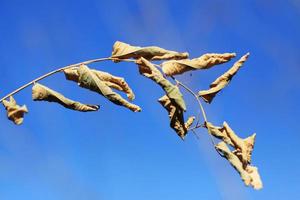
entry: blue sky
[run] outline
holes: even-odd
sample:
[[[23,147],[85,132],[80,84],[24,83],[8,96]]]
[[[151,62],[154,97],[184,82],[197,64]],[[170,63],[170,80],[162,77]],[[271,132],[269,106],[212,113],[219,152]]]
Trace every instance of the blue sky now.
[[[190,134],[183,143],[169,127],[166,112],[156,101],[163,94],[162,90],[152,82],[139,75],[136,65],[125,63],[114,64],[109,62],[94,64],[90,66],[125,78],[136,93],[136,103],[142,107],[143,113],[134,113],[110,103],[100,96],[79,88],[74,83],[66,81],[61,73],[40,82],[74,99],[102,105],[100,111],[93,113],[80,113],[64,109],[58,105],[31,101],[31,87],[14,96],[20,104],[26,104],[30,110],[22,126],[15,126],[6,119],[5,110],[1,108],[0,125],[0,200],[87,200],[129,200],[138,199],[147,200],[246,199],[300,199],[299,147],[300,141],[299,114],[300,87],[299,83],[300,65],[300,0],[275,1],[267,0],[239,1],[203,0],[188,1],[146,0],[142,1],[100,0],[73,1],[61,0],[44,1],[30,0],[26,1],[0,0],[0,64],[1,68],[0,93],[3,96],[26,82],[58,67],[94,58],[106,57],[110,55],[113,43],[118,40],[141,46],[155,45],[178,51],[188,51],[193,58],[209,52],[236,52],[239,57],[248,52],[252,53],[249,60],[227,88],[217,96],[211,105],[205,105],[209,120],[217,124],[227,121],[240,136],[245,137],[256,131],[257,138],[253,156],[253,164],[258,166],[264,183],[264,189],[260,191],[245,187],[237,174],[230,165],[215,152],[205,130],[199,130],[200,140]],[[210,82],[232,65],[233,61],[206,71],[200,71],[177,77],[196,91],[207,88]],[[196,102],[184,92],[190,113],[197,112]]]

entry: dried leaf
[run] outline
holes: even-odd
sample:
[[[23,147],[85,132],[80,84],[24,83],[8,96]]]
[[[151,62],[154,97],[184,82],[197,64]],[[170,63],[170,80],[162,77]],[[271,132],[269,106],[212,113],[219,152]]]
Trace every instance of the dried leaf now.
[[[102,95],[112,102],[117,105],[120,105],[126,107],[131,110],[135,112],[140,112],[141,108],[138,106],[130,103],[124,99],[118,94],[116,93],[110,88],[102,81],[98,78],[98,76],[85,65],[81,65],[77,70],[78,75],[79,73],[78,82],[79,86],[90,90],[98,93]]]
[[[3,100],[3,104],[5,108],[7,111],[7,115],[8,119],[12,121],[17,125],[19,125],[23,123],[24,118],[24,114],[29,112],[25,104],[21,107],[22,106],[17,105],[17,103],[13,97],[14,96],[10,96],[10,100],[9,101],[5,100]]]
[[[210,85],[210,89],[208,90],[204,90],[199,92],[199,96],[201,96],[205,102],[210,103],[218,92],[219,92],[230,83],[230,82],[233,77],[238,71],[242,66],[249,56],[249,53],[247,53],[247,54],[241,57],[229,70],[219,77],[212,83]]]
[[[229,126],[225,121],[223,124],[223,126],[225,131],[227,135],[230,139],[233,146],[236,150],[234,152],[240,159],[244,165],[244,166],[251,163],[251,157],[254,146],[256,134],[255,133],[245,139],[242,139],[238,136],[235,133]]]
[[[136,61],[136,62],[139,66],[139,70],[140,74],[144,75],[144,76],[149,78],[155,82],[163,88],[166,93],[166,95],[184,111],[186,110],[186,106],[184,101],[183,96],[180,91],[178,87],[174,85],[166,79],[164,78],[162,74],[154,65],[144,58],[141,58]]]
[[[168,76],[178,75],[191,70],[204,69],[208,69],[215,65],[221,64],[229,61],[234,57],[237,55],[234,53],[226,53],[222,54],[208,53],[210,54],[205,54],[199,57],[200,58],[191,59],[187,59],[175,61],[174,60],[168,61],[162,63],[162,69],[164,73]]]
[[[239,157],[244,166],[245,166],[251,163],[251,157],[254,146],[256,133],[255,135],[255,133],[245,139],[243,139],[236,135],[226,122],[223,123],[223,127],[214,126],[211,122],[206,122],[205,125],[208,130],[209,133],[215,137],[222,140],[223,141],[227,144],[231,146],[235,149],[234,153]]]
[[[128,44],[118,41],[114,44],[111,58],[122,59],[127,59],[132,58],[137,59],[143,57],[148,60],[167,60],[176,59],[174,60],[188,58],[188,54],[187,52],[181,53],[164,49],[159,47],[154,46],[144,47],[132,46]],[[118,62],[118,59],[114,61]]]
[[[117,90],[122,91],[126,93],[129,100],[133,100],[135,97],[135,96],[132,90],[125,80],[123,79],[125,78],[115,76],[110,74],[109,73],[93,69],[90,69],[103,83],[109,87]],[[77,67],[73,67],[75,68],[71,68],[64,70],[65,75],[68,80],[71,80],[77,82],[79,81],[79,76],[78,72]]]
[[[254,189],[258,190],[263,188],[263,184],[260,177],[258,170],[258,168],[254,166],[249,166],[251,165],[247,166],[246,170],[250,175],[252,179],[251,184],[254,188]]]
[[[181,139],[184,139],[187,133],[188,132],[184,122],[183,110],[171,101],[171,99],[167,96],[165,95],[158,100],[161,105],[168,111],[170,120],[170,127],[173,128]]]
[[[249,186],[249,185],[253,187],[255,189],[261,189],[262,187],[262,182],[259,175],[257,168],[253,166],[248,165],[245,167],[243,167],[243,163],[240,160],[237,155],[230,151],[230,150],[226,144],[225,142],[221,142],[215,146],[217,150],[223,154],[223,155],[237,171],[240,174],[241,178],[245,184],[245,185]]]
[[[224,127],[221,127],[215,126],[211,123],[209,122],[205,122],[205,126],[208,130],[209,133],[215,137],[225,142],[225,143],[230,145],[233,146],[233,144],[231,140],[228,136],[226,131]]]
[[[196,117],[193,116],[189,117],[185,124],[186,129],[189,130],[195,119],[195,118]]]
[[[32,92],[32,99],[35,101],[42,101],[55,102],[60,104],[66,108],[83,112],[93,111],[97,111],[99,108],[99,106],[97,105],[82,104],[82,103],[71,100],[65,97],[61,94],[43,85],[37,83],[33,85]]]

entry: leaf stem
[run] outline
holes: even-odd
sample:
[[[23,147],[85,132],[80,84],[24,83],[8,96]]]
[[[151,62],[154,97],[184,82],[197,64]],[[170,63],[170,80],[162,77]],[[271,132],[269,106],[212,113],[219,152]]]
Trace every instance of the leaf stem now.
[[[64,67],[59,68],[43,75],[35,79],[20,87],[12,92],[8,94],[2,98],[1,97],[0,103],[4,102],[2,101],[13,95],[28,87],[36,82],[41,81],[39,80],[45,79],[45,78],[62,71],[66,69],[78,66],[84,64],[89,64],[103,61],[112,60],[113,60],[112,58],[108,57],[106,58],[101,58],[89,60],[82,62],[74,64],[68,65]]]
[[[173,77],[171,75],[171,78],[175,80],[177,84],[179,84],[181,86],[194,96],[196,99],[200,108],[205,122],[207,122],[207,116],[202,104],[197,94],[196,94],[187,86]],[[198,124],[200,122],[197,122],[197,126]]]

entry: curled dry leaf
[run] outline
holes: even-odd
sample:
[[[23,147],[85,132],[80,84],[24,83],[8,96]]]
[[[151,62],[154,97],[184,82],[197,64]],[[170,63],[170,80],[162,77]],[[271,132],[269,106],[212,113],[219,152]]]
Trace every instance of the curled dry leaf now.
[[[196,117],[192,116],[190,117],[189,117],[185,124],[186,129],[189,130],[191,126],[194,122],[195,118]]]
[[[136,61],[139,67],[139,73],[152,80],[162,87],[166,93],[166,95],[184,111],[186,111],[186,106],[182,95],[178,87],[174,85],[166,79],[164,78],[162,74],[154,65],[144,58],[141,58]]]
[[[236,135],[235,133],[226,122],[223,123],[223,127],[214,126],[211,122],[206,122],[205,125],[208,130],[209,133],[215,137],[222,140],[223,141],[227,144],[231,146],[235,149],[234,153],[239,157],[244,166],[245,166],[251,163],[251,157],[254,146],[256,134],[255,133],[245,139],[243,139]]]
[[[217,150],[223,154],[224,158],[226,158],[230,163],[237,171],[240,174],[241,178],[245,184],[245,185],[250,186],[251,186],[255,189],[260,189],[263,187],[261,179],[257,168],[253,166],[248,165],[245,167],[244,168],[243,164],[235,153],[231,152],[225,142],[221,142],[215,146]]]
[[[204,101],[208,103],[211,103],[213,99],[216,95],[219,92],[230,83],[230,82],[233,77],[238,71],[242,66],[249,56],[249,53],[247,53],[247,54],[241,57],[229,70],[219,77],[212,83],[210,85],[210,89],[208,90],[204,90],[199,92],[199,96],[201,96]]]
[[[237,55],[234,53],[226,53],[222,54],[208,53],[210,54],[205,54],[201,56],[198,58],[193,59],[175,60],[167,61],[162,63],[162,69],[164,73],[168,76],[178,75],[191,70],[203,69],[207,69],[212,67],[212,66],[224,63],[229,61]]]
[[[135,112],[140,112],[141,108],[138,106],[130,103],[124,99],[118,94],[116,93],[102,81],[100,80],[96,74],[85,65],[80,65],[80,66],[77,70],[77,72],[79,76],[77,81],[80,87],[82,87],[98,93],[102,95],[115,104],[118,105],[126,107],[131,110]]]
[[[109,87],[117,90],[122,91],[126,93],[129,100],[133,100],[135,97],[135,96],[132,90],[125,80],[124,78],[115,76],[110,74],[109,73],[93,69],[90,69],[103,83]],[[77,67],[72,67],[74,68],[69,68],[64,70],[65,75],[68,80],[71,80],[77,82],[79,81],[79,76],[78,72]]]
[[[66,108],[83,112],[93,111],[97,111],[99,108],[99,106],[97,105],[82,104],[82,103],[71,100],[65,97],[61,94],[43,85],[37,83],[33,85],[32,92],[32,99],[35,101],[42,101],[55,102],[65,107]]]
[[[231,140],[228,136],[224,127],[221,127],[215,126],[211,123],[209,122],[205,122],[205,126],[208,130],[209,134],[210,134],[219,139],[225,142],[225,143],[230,145],[233,146],[233,144]]]
[[[26,105],[21,106],[17,105],[17,103],[13,97],[14,96],[10,96],[10,100],[9,101],[5,100],[3,100],[3,104],[5,108],[7,111],[7,115],[8,119],[12,121],[17,125],[19,125],[23,123],[24,118],[24,114],[29,112],[26,106]]]
[[[256,134],[255,133],[248,137],[244,139],[242,139],[238,136],[235,133],[229,126],[225,121],[223,124],[223,126],[224,128],[233,145],[233,146],[236,150],[234,152],[240,159],[244,165],[250,164],[251,162],[251,158],[252,152],[254,147]]]
[[[153,46],[146,47],[132,46],[128,44],[118,41],[114,44],[111,58],[116,58],[116,60],[114,61],[118,62],[118,59],[127,59],[132,58],[137,59],[141,57],[143,57],[148,60],[165,60],[176,59],[174,60],[188,58],[188,54],[187,52],[181,53],[164,49],[159,47]]]
[[[171,101],[171,99],[167,96],[165,95],[158,100],[161,105],[168,111],[170,120],[170,127],[173,128],[181,139],[184,139],[186,134],[187,134],[187,129],[184,122],[183,110]]]

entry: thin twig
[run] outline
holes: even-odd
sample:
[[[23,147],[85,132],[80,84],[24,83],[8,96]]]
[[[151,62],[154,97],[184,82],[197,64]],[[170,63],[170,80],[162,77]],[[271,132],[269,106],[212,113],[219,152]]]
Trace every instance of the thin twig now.
[[[188,87],[184,84],[173,77],[171,75],[171,78],[175,80],[177,84],[179,84],[181,86],[194,96],[196,99],[200,108],[205,122],[207,122],[207,118],[206,113],[200,100],[197,94],[196,94]],[[198,120],[197,125],[199,122]]]
[[[194,129],[190,129],[193,133],[197,139],[198,141],[200,139],[198,135]]]
[[[35,83],[45,78],[62,71],[69,68],[78,66],[84,64],[89,64],[104,61],[108,60],[112,60],[113,59],[109,57],[107,58],[100,58],[86,61],[74,64],[68,65],[66,66],[55,70],[41,76],[33,80],[22,86],[5,96],[0,100],[0,103],[4,100],[13,95],[17,93],[26,88],[34,83]]]
[[[39,81],[57,73],[69,68],[76,67],[77,67],[83,64],[85,65],[98,62],[112,60],[116,60],[115,58],[107,57],[105,58],[101,58],[89,60],[74,64],[68,65],[64,67],[59,68],[43,75],[31,81],[20,87],[12,92],[8,94],[2,98],[1,97],[0,103],[4,100],[13,95],[19,92],[33,84]],[[120,61],[131,62],[135,62],[135,60],[133,59],[119,59]]]
[[[190,128],[189,130],[194,130],[200,128],[205,128],[205,125],[203,124],[199,124],[195,126]]]

